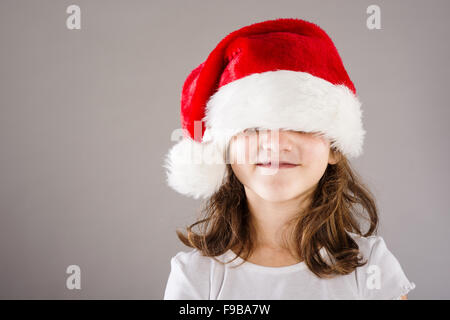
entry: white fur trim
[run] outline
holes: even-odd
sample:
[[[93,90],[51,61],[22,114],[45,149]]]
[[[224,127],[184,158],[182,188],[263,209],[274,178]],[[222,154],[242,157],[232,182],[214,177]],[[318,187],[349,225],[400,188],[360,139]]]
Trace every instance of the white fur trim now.
[[[356,95],[345,85],[335,85],[323,79],[304,72],[299,72],[287,70],[279,70],[253,74],[224,85],[208,100],[203,120],[210,129],[212,140],[223,140],[228,141],[234,135],[248,128],[282,129],[310,132],[320,132],[331,141],[331,146],[335,147],[348,157],[356,157],[361,154],[365,132],[362,125],[362,116],[361,103]]]
[[[167,170],[167,184],[176,191],[187,196],[197,199],[201,197],[206,198],[210,196],[219,189],[223,182],[226,172],[226,165],[222,145],[211,142],[207,142],[199,143],[190,138],[185,138],[178,142],[171,148],[166,156],[164,166]]]

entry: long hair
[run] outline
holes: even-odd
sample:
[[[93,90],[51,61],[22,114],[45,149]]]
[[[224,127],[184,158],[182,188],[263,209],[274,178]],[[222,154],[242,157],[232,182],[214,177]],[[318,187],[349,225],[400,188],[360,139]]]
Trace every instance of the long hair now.
[[[358,267],[368,263],[359,256],[359,246],[348,233],[349,232],[365,237],[374,234],[378,226],[378,211],[373,196],[366,186],[361,182],[361,178],[353,171],[348,160],[336,150],[331,150],[340,156],[337,164],[329,164],[314,190],[312,190],[309,204],[298,213],[289,224],[291,226],[289,236],[294,244],[294,254],[305,263],[310,270],[319,277],[323,278],[350,273]],[[198,249],[205,256],[211,257],[220,262],[215,257],[222,254],[231,249],[245,261],[252,253],[255,247],[255,230],[253,226],[249,210],[244,187],[233,172],[231,165],[227,163],[227,175],[226,180],[219,190],[206,200],[203,207],[198,221],[186,227],[187,235],[177,230],[178,237],[186,246]],[[319,252],[322,246],[331,260],[325,261]],[[368,222],[368,230],[363,234],[361,221]],[[198,232],[194,231],[194,227],[199,227]],[[364,210],[358,212],[358,206]]]

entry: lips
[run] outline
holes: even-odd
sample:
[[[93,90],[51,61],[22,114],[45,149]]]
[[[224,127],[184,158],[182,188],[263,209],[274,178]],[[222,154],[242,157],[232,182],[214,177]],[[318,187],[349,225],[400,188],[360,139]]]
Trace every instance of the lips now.
[[[293,168],[298,166],[300,165],[288,162],[282,162],[276,163],[266,162],[264,163],[257,163],[256,165],[259,167],[263,167],[268,168],[272,167],[285,168]]]

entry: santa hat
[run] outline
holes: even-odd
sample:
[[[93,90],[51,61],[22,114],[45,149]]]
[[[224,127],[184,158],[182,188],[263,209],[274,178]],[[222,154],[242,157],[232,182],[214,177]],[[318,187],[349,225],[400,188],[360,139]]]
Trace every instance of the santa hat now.
[[[331,145],[348,157],[356,157],[361,154],[365,131],[362,125],[361,104],[356,94],[355,88],[346,71],[337,50],[329,36],[317,25],[300,19],[282,18],[252,24],[241,28],[227,35],[214,49],[205,60],[189,74],[183,86],[181,98],[181,122],[183,137],[170,150],[166,156],[164,166],[167,170],[167,184],[179,193],[196,198],[208,198],[218,190],[225,180],[227,172],[225,157],[227,146],[232,136],[248,128],[281,129],[321,133],[331,141]]]

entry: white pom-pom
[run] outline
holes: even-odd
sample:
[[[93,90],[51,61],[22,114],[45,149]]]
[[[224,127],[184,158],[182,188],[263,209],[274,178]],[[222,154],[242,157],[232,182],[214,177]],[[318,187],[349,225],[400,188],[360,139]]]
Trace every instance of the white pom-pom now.
[[[195,199],[202,198],[208,198],[218,190],[222,184],[226,171],[226,166],[222,146],[213,142],[202,143],[194,141],[193,139],[185,137],[171,148],[166,156],[164,166],[166,169],[167,179],[167,183],[171,188],[180,193]]]

